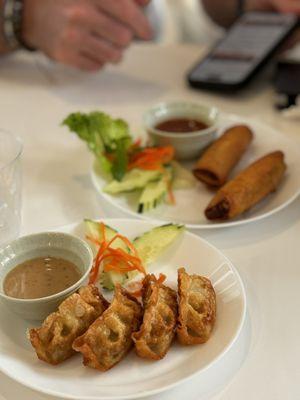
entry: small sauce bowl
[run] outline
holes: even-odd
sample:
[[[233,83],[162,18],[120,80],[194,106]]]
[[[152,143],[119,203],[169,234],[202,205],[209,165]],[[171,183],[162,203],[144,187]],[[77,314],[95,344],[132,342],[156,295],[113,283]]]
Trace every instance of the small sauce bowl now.
[[[143,120],[144,126],[149,135],[152,140],[154,145],[163,146],[170,145],[174,147],[176,160],[187,160],[194,159],[200,155],[201,151],[211,143],[215,139],[218,126],[218,119],[219,113],[217,108],[201,104],[186,102],[173,102],[169,103],[161,103],[148,110],[144,115]],[[157,129],[157,125],[164,121],[179,118],[196,119],[207,125],[207,128],[196,131],[188,132],[168,132]]]
[[[42,320],[52,312],[56,310],[59,304],[65,299],[81,287],[85,283],[93,264],[93,254],[88,244],[79,238],[68,234],[56,232],[45,232],[22,237],[14,241],[0,249],[0,301],[25,320]],[[81,277],[76,283],[62,291],[49,296],[35,299],[22,299],[11,297],[5,294],[4,289],[4,282],[8,273],[18,265],[26,261],[39,257],[49,257],[62,258],[75,264],[81,273]]]

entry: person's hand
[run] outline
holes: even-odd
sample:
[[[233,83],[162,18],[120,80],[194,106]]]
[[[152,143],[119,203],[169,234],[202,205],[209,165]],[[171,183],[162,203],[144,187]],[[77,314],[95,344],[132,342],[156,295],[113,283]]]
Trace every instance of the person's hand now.
[[[143,13],[142,7],[148,4],[149,0],[41,0],[24,0],[23,28],[22,32],[24,41],[30,46],[40,50],[53,59],[58,61],[84,70],[95,71],[107,63],[118,63],[121,59],[125,49],[135,37],[145,40],[149,40],[152,34],[150,25]]]

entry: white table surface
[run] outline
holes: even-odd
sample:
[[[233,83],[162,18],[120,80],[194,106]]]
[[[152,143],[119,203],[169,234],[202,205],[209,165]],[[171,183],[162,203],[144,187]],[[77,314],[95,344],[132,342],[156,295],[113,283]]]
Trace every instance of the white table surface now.
[[[300,133],[299,122],[285,120],[273,108],[275,96],[268,82],[263,78],[254,86],[241,95],[229,96],[192,91],[185,84],[183,77],[189,67],[202,54],[198,47],[184,46],[160,47],[153,45],[137,45],[129,51],[122,66],[110,68],[99,74],[90,75],[51,65],[41,57],[20,54],[8,57],[0,62],[0,103],[1,127],[19,134],[24,142],[23,166],[24,176],[23,233],[45,230],[77,221],[85,217],[118,216],[101,203],[91,184],[88,174],[91,158],[83,143],[59,124],[69,112],[101,109],[128,120],[137,134],[141,133],[141,113],[151,105],[164,100],[188,99],[215,105],[224,111],[260,119],[278,129],[294,140],[300,151]],[[248,312],[246,322],[240,337],[229,353],[208,371],[173,390],[151,398],[151,400],[207,399],[230,400],[300,400],[300,368],[298,359],[300,355],[300,240],[300,198],[286,209],[273,217],[251,225],[199,233],[225,252],[237,267],[245,283],[248,300]],[[27,389],[0,373],[0,400],[44,400],[52,398]]]

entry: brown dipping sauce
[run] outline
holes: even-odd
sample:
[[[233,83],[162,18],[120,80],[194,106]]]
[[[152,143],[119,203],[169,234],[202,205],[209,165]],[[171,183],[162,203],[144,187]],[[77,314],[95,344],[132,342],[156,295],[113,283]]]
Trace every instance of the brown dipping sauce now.
[[[208,125],[199,120],[188,118],[173,118],[175,119],[171,119],[163,121],[159,123],[154,128],[161,131],[179,133],[184,133],[193,132],[205,129],[209,128],[208,127]]]
[[[6,295],[14,298],[25,299],[33,299],[46,297],[60,292],[73,285],[80,279],[82,275],[76,265],[71,262],[64,259],[52,257],[42,257],[29,260],[20,264],[10,271],[5,278],[3,286],[4,292]]]

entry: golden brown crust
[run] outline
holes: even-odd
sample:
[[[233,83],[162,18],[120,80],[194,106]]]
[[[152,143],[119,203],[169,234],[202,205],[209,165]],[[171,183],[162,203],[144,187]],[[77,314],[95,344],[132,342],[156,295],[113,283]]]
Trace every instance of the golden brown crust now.
[[[115,294],[113,301],[109,307],[89,328],[85,334],[75,340],[73,344],[73,349],[83,354],[84,361],[84,365],[97,369],[101,371],[105,371],[111,368],[125,357],[133,344],[131,336],[133,332],[138,331],[142,316],[142,308],[138,301],[119,285],[116,285]]]
[[[179,306],[179,312],[177,332],[177,336],[180,343],[186,345],[200,344],[206,342],[210,336],[215,322],[216,314],[216,298],[214,290],[210,281],[204,277],[196,275],[188,275],[183,267],[178,270],[178,284]]]
[[[143,322],[139,331],[133,334],[132,337],[135,343],[135,348],[136,352],[140,357],[149,359],[158,360],[163,358],[166,354],[170,347],[174,337],[177,317],[177,292],[158,282],[154,275],[147,275],[143,282],[144,291],[143,295],[144,313]]]
[[[73,355],[75,352],[72,348],[73,341],[87,330],[91,323],[95,321],[104,311],[108,306],[109,303],[105,300],[96,287],[92,285],[88,285],[79,289],[78,293],[73,294],[61,303],[57,311],[49,315],[45,320],[40,328],[34,329],[30,329],[29,334],[29,338],[33,347],[35,348],[38,358],[48,363],[55,365],[60,363]]]
[[[209,147],[200,158],[193,172],[197,179],[211,186],[221,187],[225,183],[231,171],[238,162],[247,149],[253,137],[253,134],[249,127],[242,125],[237,125],[226,130],[224,134]]]
[[[222,220],[231,219],[239,215],[249,209],[256,204],[270,193],[276,189],[283,177],[286,167],[284,160],[284,154],[280,151],[276,151],[261,158],[249,166],[244,170],[235,178],[222,187],[216,194],[207,207],[205,211],[206,217],[211,220]]]

